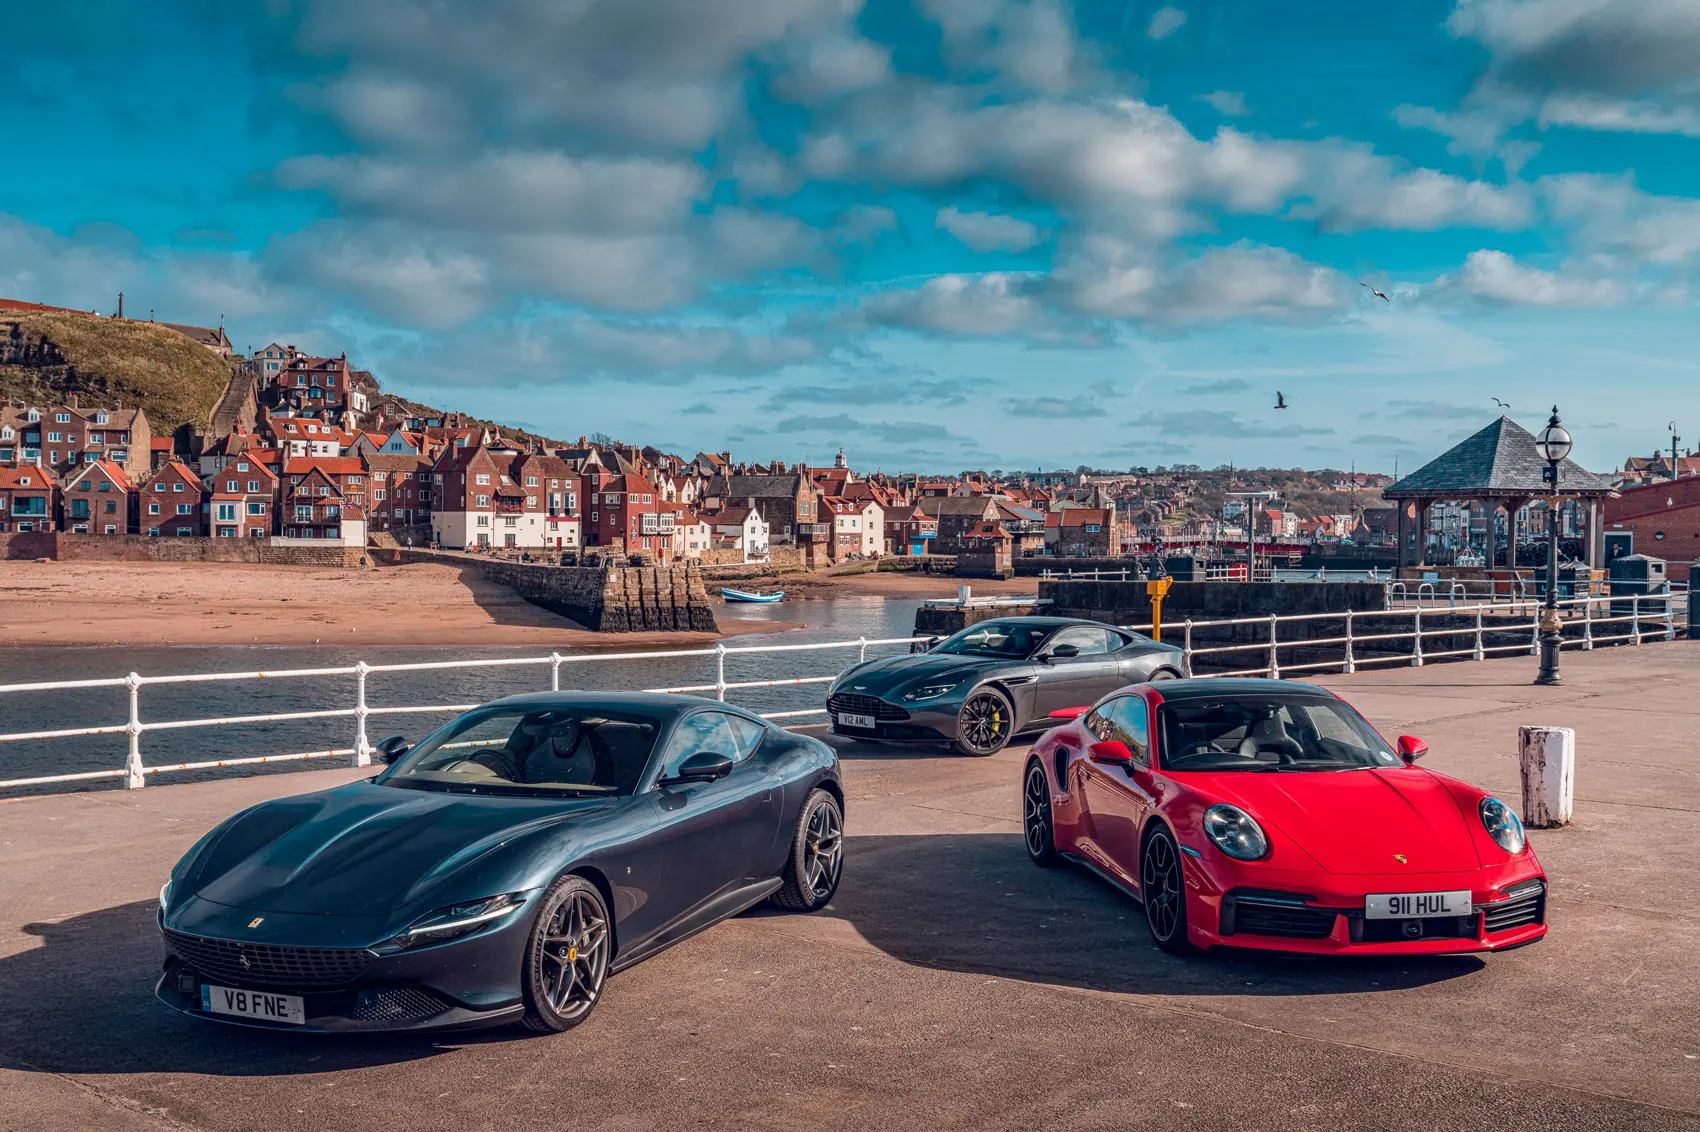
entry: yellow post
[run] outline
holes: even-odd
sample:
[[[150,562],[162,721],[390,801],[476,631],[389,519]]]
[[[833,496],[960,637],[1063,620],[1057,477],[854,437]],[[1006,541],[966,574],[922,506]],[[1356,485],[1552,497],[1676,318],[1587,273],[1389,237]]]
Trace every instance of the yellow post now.
[[[1146,584],[1147,592],[1151,599],[1153,624],[1152,638],[1160,642],[1162,629],[1162,603],[1174,580],[1171,576],[1150,580]]]

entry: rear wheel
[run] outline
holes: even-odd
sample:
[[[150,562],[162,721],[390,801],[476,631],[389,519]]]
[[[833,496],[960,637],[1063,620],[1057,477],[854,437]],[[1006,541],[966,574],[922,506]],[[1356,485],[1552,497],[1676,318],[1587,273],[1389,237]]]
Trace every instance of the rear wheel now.
[[[989,687],[976,690],[967,697],[959,711],[957,723],[957,736],[954,742],[955,749],[964,754],[979,757],[989,756],[1003,749],[1014,736],[1016,720],[1011,702],[1001,691]]]
[[[1054,824],[1052,816],[1050,787],[1043,768],[1039,761],[1033,760],[1028,763],[1024,793],[1024,838],[1030,859],[1037,865],[1048,868],[1058,864],[1060,858],[1055,846]]]
[[[794,835],[792,850],[782,876],[782,887],[770,898],[776,905],[792,911],[811,912],[824,907],[835,893],[841,878],[843,861],[843,822],[842,811],[835,797],[826,790],[816,789],[808,796],[802,809]]]
[[[540,901],[538,914],[526,953],[523,980],[525,1004],[524,1026],[540,1032],[561,1032],[585,1021],[599,1001],[609,966],[611,943],[608,909],[598,889],[583,877],[569,874],[557,880]]]
[[[1178,679],[1179,677],[1178,673],[1168,669],[1159,669],[1150,676],[1148,682],[1154,682]]]
[[[1146,839],[1141,856],[1141,893],[1149,931],[1155,943],[1164,951],[1177,955],[1190,954],[1194,949],[1188,940],[1184,880],[1181,861],[1174,839],[1167,829],[1159,826]]]

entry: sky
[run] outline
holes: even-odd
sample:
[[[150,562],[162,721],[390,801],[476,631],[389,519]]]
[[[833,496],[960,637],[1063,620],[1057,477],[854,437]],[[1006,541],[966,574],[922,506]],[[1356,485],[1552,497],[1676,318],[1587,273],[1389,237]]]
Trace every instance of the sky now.
[[[827,462],[841,446],[858,469],[930,471],[1219,464],[1410,470],[1507,410],[1533,432],[1557,402],[1584,464],[1599,470],[1700,432],[1700,292],[1700,5],[1691,0],[1456,0],[1450,2],[931,0],[182,0],[93,0],[10,12],[0,48],[0,103],[9,127],[0,169],[0,296],[111,312],[122,289],[128,315],[227,326],[239,351],[277,342],[351,358],[400,394],[568,439],[599,432],[684,453],[728,449],[739,459]]]

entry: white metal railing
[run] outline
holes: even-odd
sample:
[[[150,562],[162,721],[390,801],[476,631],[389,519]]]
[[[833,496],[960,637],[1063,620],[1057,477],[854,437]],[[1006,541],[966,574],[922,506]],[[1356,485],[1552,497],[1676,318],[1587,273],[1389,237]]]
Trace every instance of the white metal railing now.
[[[652,692],[712,694],[724,702],[729,691],[829,683],[837,674],[766,680],[730,681],[727,677],[727,658],[747,655],[855,649],[864,661],[870,647],[913,643],[913,636],[785,645],[732,646],[721,643],[706,648],[544,656],[374,665],[361,661],[351,666],[158,676],[129,675],[119,678],[0,685],[0,694],[125,687],[128,693],[128,719],[124,723],[0,734],[0,743],[126,734],[129,740],[128,758],[121,768],[0,780],[0,789],[123,777],[126,788],[141,788],[153,774],[348,756],[356,767],[370,765],[372,748],[366,722],[373,716],[461,712],[477,707],[477,703],[374,706],[366,698],[369,674],[509,667],[549,667],[549,689],[559,691],[562,666],[595,662],[649,661],[689,657],[714,657],[716,678],[710,683],[643,689]],[[355,680],[353,707],[234,716],[151,721],[141,719],[140,692],[146,686],[245,681],[260,681],[352,675]],[[337,718],[353,718],[352,746],[271,755],[163,764],[145,764],[142,755],[143,734],[182,729]],[[827,713],[825,707],[764,713],[765,718],[786,719]]]
[[[560,690],[562,667],[597,662],[649,662],[673,658],[714,657],[714,682],[645,689],[654,692],[711,694],[724,702],[732,691],[830,683],[837,674],[742,681],[728,680],[727,659],[757,654],[856,650],[863,661],[872,647],[914,643],[914,637],[732,647],[723,643],[706,648],[446,661],[273,670],[113,678],[0,685],[0,695],[107,688],[128,690],[128,719],[123,723],[0,734],[0,743],[127,734],[129,755],[121,768],[0,780],[0,789],[122,777],[127,788],[140,788],[154,774],[349,756],[356,767],[370,765],[372,748],[366,725],[373,716],[462,712],[478,703],[376,706],[368,702],[367,681],[370,674],[517,667],[548,667],[550,690]],[[1442,658],[1484,659],[1493,653],[1538,653],[1540,601],[1521,601],[1437,609],[1420,606],[1380,611],[1261,616],[1207,621],[1168,621],[1165,637],[1177,632],[1188,672],[1197,658],[1250,652],[1260,654],[1263,664],[1210,675],[1279,677],[1287,673],[1335,668],[1349,674],[1368,664],[1405,663],[1415,667]],[[220,717],[144,721],[141,716],[140,690],[150,686],[354,676],[354,703],[351,707]],[[147,764],[142,757],[142,735],[171,730],[339,718],[353,719],[352,746],[241,758]],[[1565,640],[1562,647],[1588,649],[1604,644],[1672,640],[1687,627],[1676,619],[1685,594],[1646,595],[1588,596],[1560,600],[1559,606],[1570,614],[1567,627],[1581,626],[1581,636]],[[1269,632],[1256,641],[1199,645],[1194,638],[1199,630],[1266,625]],[[1328,620],[1343,621],[1343,633],[1328,637],[1281,637],[1281,627]],[[1298,663],[1282,659],[1282,649],[1341,647],[1340,658]],[[1395,618],[1411,616],[1410,630],[1363,632],[1358,627],[1364,618]],[[793,719],[826,714],[825,706],[763,713],[766,719]],[[1423,643],[1434,638],[1469,636],[1470,646],[1433,651]],[[1360,646],[1384,647],[1397,641],[1410,641],[1409,650],[1373,656],[1358,656]],[[1447,615],[1454,624],[1424,627],[1424,613]],[[1487,644],[1509,633],[1520,638],[1511,644]],[[1460,628],[1455,617],[1473,615],[1473,624]],[[1150,632],[1151,625],[1129,625],[1130,629]]]

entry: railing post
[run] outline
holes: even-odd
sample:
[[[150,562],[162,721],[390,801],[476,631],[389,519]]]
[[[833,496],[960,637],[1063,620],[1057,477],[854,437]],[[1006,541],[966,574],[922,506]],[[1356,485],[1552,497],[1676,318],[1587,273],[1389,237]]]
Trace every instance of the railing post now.
[[[1193,624],[1190,618],[1184,622],[1183,646],[1183,666],[1187,676],[1192,676],[1192,661],[1193,649],[1192,632]]]
[[[126,769],[125,784],[126,789],[138,789],[145,786],[145,775],[140,751],[141,723],[139,717],[139,688],[142,680],[136,672],[130,672],[126,680],[128,689],[129,713],[127,728],[129,747]]]
[[[558,652],[552,651],[550,655],[551,671],[551,691],[560,691],[560,674],[561,658]]]
[[[727,693],[725,664],[726,650],[724,643],[717,643],[715,647],[716,663],[716,696],[718,700],[725,702]]]
[[[1539,655],[1539,648],[1541,606],[1538,602],[1533,610],[1531,629],[1530,655]]]
[[[1268,671],[1271,679],[1280,679],[1280,672],[1278,654],[1278,616],[1274,614],[1269,614],[1269,660]]]
[[[355,666],[357,682],[355,750],[353,764],[356,768],[371,765],[371,752],[366,725],[369,712],[366,700],[368,664],[362,659]]]
[[[858,638],[859,650],[859,663],[865,663],[867,659],[867,640],[865,636]]]
[[[1476,661],[1485,660],[1483,611],[1483,607],[1478,603],[1475,610],[1474,645],[1472,659]]]
[[[1665,639],[1672,642],[1675,638],[1674,603],[1668,592],[1669,587],[1667,582],[1667,592],[1664,603],[1665,615]]]
[[[1416,608],[1414,617],[1413,648],[1411,659],[1411,666],[1418,667],[1424,666],[1422,626],[1422,609],[1420,605]]]
[[[1354,617],[1354,612],[1349,610],[1345,613],[1345,644],[1344,673],[1351,674],[1356,672],[1353,635]]]
[[[1582,649],[1587,650],[1592,650],[1594,646],[1592,635],[1592,607],[1595,600],[1591,595],[1584,597],[1584,631]]]
[[[1640,595],[1633,595],[1631,599],[1632,607],[1632,644],[1639,646],[1642,642],[1642,638],[1640,618]]]

